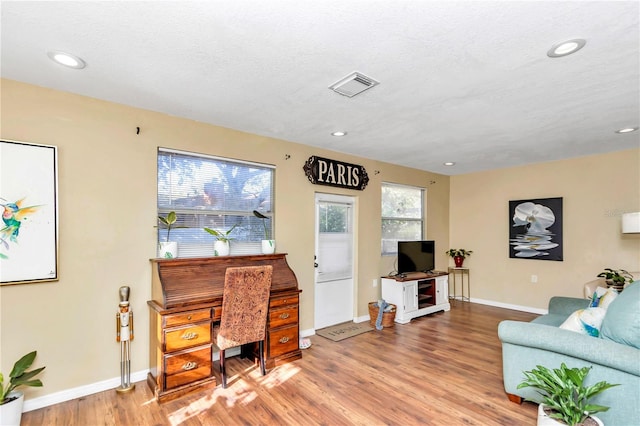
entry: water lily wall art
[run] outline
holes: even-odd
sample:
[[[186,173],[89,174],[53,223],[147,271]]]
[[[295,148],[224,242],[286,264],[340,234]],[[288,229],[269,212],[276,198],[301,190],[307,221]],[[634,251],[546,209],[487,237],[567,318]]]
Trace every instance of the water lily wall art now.
[[[509,201],[509,215],[510,219],[509,234],[509,258],[515,258],[562,261],[563,255],[562,223],[563,219],[563,197]]]
[[[58,279],[57,151],[57,147],[13,141],[0,140],[0,210],[2,217],[0,224],[0,285],[53,281]]]

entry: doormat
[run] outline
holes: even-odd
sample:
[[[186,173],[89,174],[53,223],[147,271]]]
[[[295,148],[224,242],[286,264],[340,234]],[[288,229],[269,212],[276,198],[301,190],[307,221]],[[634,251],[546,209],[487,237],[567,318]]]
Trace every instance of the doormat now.
[[[359,323],[347,322],[324,328],[316,331],[317,335],[324,337],[333,341],[339,341],[367,332],[372,331],[374,328],[370,326],[369,321]]]

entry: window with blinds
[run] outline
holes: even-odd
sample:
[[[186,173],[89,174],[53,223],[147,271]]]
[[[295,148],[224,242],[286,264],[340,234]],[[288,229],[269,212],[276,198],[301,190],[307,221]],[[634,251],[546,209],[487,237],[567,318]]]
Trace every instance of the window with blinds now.
[[[423,239],[424,219],[423,205],[424,205],[424,188],[387,183],[383,183],[381,196],[382,200],[382,239],[381,243],[383,255],[397,254],[397,241],[414,241]]]
[[[235,226],[230,235],[230,255],[261,253],[261,240],[265,239],[265,227],[269,235],[273,236],[273,208],[274,166],[227,159],[160,148],[158,152],[157,179],[158,187],[158,215],[164,216],[171,211],[176,211],[177,221],[170,233],[171,241],[178,241],[180,257],[212,256],[215,237],[204,230],[205,227],[225,233]],[[158,228],[158,241],[166,241],[167,235],[166,229]],[[268,218],[260,219],[253,214],[255,209]]]

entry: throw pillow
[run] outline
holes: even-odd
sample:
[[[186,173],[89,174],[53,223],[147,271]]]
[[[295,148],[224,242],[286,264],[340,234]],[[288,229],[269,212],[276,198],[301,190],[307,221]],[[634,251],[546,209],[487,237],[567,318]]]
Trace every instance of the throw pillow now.
[[[602,287],[597,287],[593,294],[591,303],[589,307],[599,307],[607,309],[611,302],[618,296],[618,292],[615,289],[611,288],[606,289]]]
[[[591,308],[577,310],[568,317],[560,326],[560,328],[599,338],[600,332],[600,328],[606,313],[605,308],[595,307],[589,307]]]
[[[636,281],[624,289],[612,302],[603,321],[601,331],[601,337],[619,343],[635,347],[640,349],[640,281]]]

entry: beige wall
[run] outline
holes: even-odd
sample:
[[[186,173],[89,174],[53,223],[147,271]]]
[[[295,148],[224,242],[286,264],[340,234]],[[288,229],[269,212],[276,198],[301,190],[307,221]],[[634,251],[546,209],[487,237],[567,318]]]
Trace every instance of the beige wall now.
[[[58,282],[0,287],[0,371],[7,373],[17,358],[30,350],[38,350],[37,366],[48,366],[43,375],[44,388],[26,390],[31,398],[119,377],[119,346],[115,341],[115,318],[119,286],[130,285],[136,333],[132,346],[132,372],[148,369],[148,310],[145,302],[150,298],[150,260],[156,253],[156,158],[158,146],[276,165],[276,211],[275,236],[279,252],[289,253],[288,262],[296,274],[301,288],[301,330],[313,329],[314,193],[319,192],[345,194],[357,197],[357,316],[368,315],[367,302],[378,299],[380,288],[372,285],[372,280],[391,270],[392,260],[380,258],[380,184],[386,181],[427,187],[428,216],[427,234],[444,250],[449,245],[449,177],[258,136],[165,115],[1,79],[1,138],[58,146],[59,159],[59,266],[60,278]],[[309,183],[301,168],[311,154],[363,165],[369,173],[370,183],[364,191],[339,190]],[[445,268],[447,260],[442,254],[437,260],[437,268]]]
[[[450,239],[452,247],[461,247],[475,251],[464,263],[471,269],[471,297],[505,304],[545,309],[550,297],[554,295],[581,297],[583,284],[594,279],[605,267],[640,272],[640,234],[621,234],[621,214],[625,212],[640,211],[640,149],[625,151],[500,170],[451,177],[451,230]],[[509,214],[508,200],[563,197],[563,222],[564,258],[563,262],[525,259],[510,259],[508,249]],[[602,143],[615,143],[617,138],[626,136],[613,134],[610,140]],[[531,275],[538,275],[538,283],[531,283]]]

